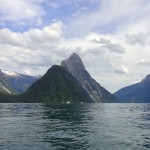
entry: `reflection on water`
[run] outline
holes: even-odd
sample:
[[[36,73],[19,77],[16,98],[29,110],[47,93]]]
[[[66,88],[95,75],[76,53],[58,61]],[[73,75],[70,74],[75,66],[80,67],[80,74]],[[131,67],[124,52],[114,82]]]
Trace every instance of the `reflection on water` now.
[[[79,149],[86,150],[146,150],[150,149],[150,104],[78,104],[74,105],[70,104],[58,105],[34,104],[0,104],[0,149],[5,150],[47,150],[52,149],[69,150]]]

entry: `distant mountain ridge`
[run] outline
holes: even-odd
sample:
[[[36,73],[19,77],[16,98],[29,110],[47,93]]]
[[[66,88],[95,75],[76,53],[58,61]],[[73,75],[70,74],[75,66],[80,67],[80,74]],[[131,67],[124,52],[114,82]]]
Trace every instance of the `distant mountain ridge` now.
[[[114,95],[118,98],[118,102],[121,103],[150,103],[150,74],[146,76],[141,82],[125,87],[121,89],[114,93]]]
[[[19,94],[24,92],[36,81],[40,78],[40,76],[36,77],[38,76],[32,76],[20,74],[18,73],[5,70],[6,71],[0,70],[0,92],[4,93],[13,94]]]
[[[64,60],[61,62],[61,66],[73,75],[80,83],[83,88],[88,94],[91,98],[93,102],[100,103],[105,103],[114,102],[116,101],[116,97],[112,94],[109,92],[93,79],[90,75],[85,68],[83,63],[80,57],[75,53],[73,53],[68,59]]]

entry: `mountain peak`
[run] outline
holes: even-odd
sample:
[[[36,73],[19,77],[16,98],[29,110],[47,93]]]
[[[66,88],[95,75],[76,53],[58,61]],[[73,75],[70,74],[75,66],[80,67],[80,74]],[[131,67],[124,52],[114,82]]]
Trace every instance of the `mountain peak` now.
[[[148,74],[141,82],[141,83],[150,82],[150,74]]]
[[[74,52],[73,52],[70,57],[71,58],[80,58],[78,54]]]
[[[63,61],[62,60],[61,66],[70,73],[78,80],[82,87],[87,93],[89,95],[93,102],[113,102],[117,99],[114,96],[102,87],[93,79],[92,78],[88,72],[87,72],[81,59],[76,53],[73,53],[69,58]]]
[[[73,71],[74,70],[84,70],[85,68],[81,59],[78,54],[74,53],[68,58],[69,59],[64,60],[61,62],[61,66],[65,68],[69,68],[68,69]]]
[[[146,79],[150,79],[150,75],[149,73],[146,77]]]
[[[71,53],[73,54],[66,60],[69,60],[73,62],[73,63],[77,63],[78,65],[80,65],[78,64],[83,65],[83,63],[81,59],[78,54],[74,52],[75,53]]]

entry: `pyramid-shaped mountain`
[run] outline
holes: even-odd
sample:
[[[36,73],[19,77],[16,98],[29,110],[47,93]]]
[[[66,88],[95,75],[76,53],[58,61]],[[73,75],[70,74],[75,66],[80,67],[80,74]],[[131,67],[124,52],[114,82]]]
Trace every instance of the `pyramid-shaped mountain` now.
[[[31,102],[38,103],[36,102],[45,103],[71,103],[92,102],[89,96],[86,92],[82,87],[75,77],[73,76],[60,66],[55,65],[51,67],[43,77],[36,82],[24,93],[18,96],[13,96],[14,101],[20,102],[25,102],[29,103]],[[11,101],[13,101],[12,99],[11,99],[10,97]]]
[[[121,103],[150,103],[150,74],[146,76],[141,82],[125,87],[121,89],[115,93],[113,94],[118,98],[118,102]]]
[[[100,103],[109,103],[114,102],[116,101],[116,97],[112,94],[109,92],[94,80],[86,70],[82,61],[80,57],[75,53],[73,53],[68,59],[61,62],[61,66],[74,76],[80,83],[83,88],[88,94],[89,95],[93,102]]]

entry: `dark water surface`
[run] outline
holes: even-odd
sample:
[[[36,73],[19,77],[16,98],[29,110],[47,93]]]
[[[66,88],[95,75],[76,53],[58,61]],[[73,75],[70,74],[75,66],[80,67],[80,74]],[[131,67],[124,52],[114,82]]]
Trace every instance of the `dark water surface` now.
[[[0,104],[0,150],[77,150],[75,149],[82,150],[146,150],[150,149],[150,104],[78,104],[74,105],[70,104],[58,105],[30,104]]]

